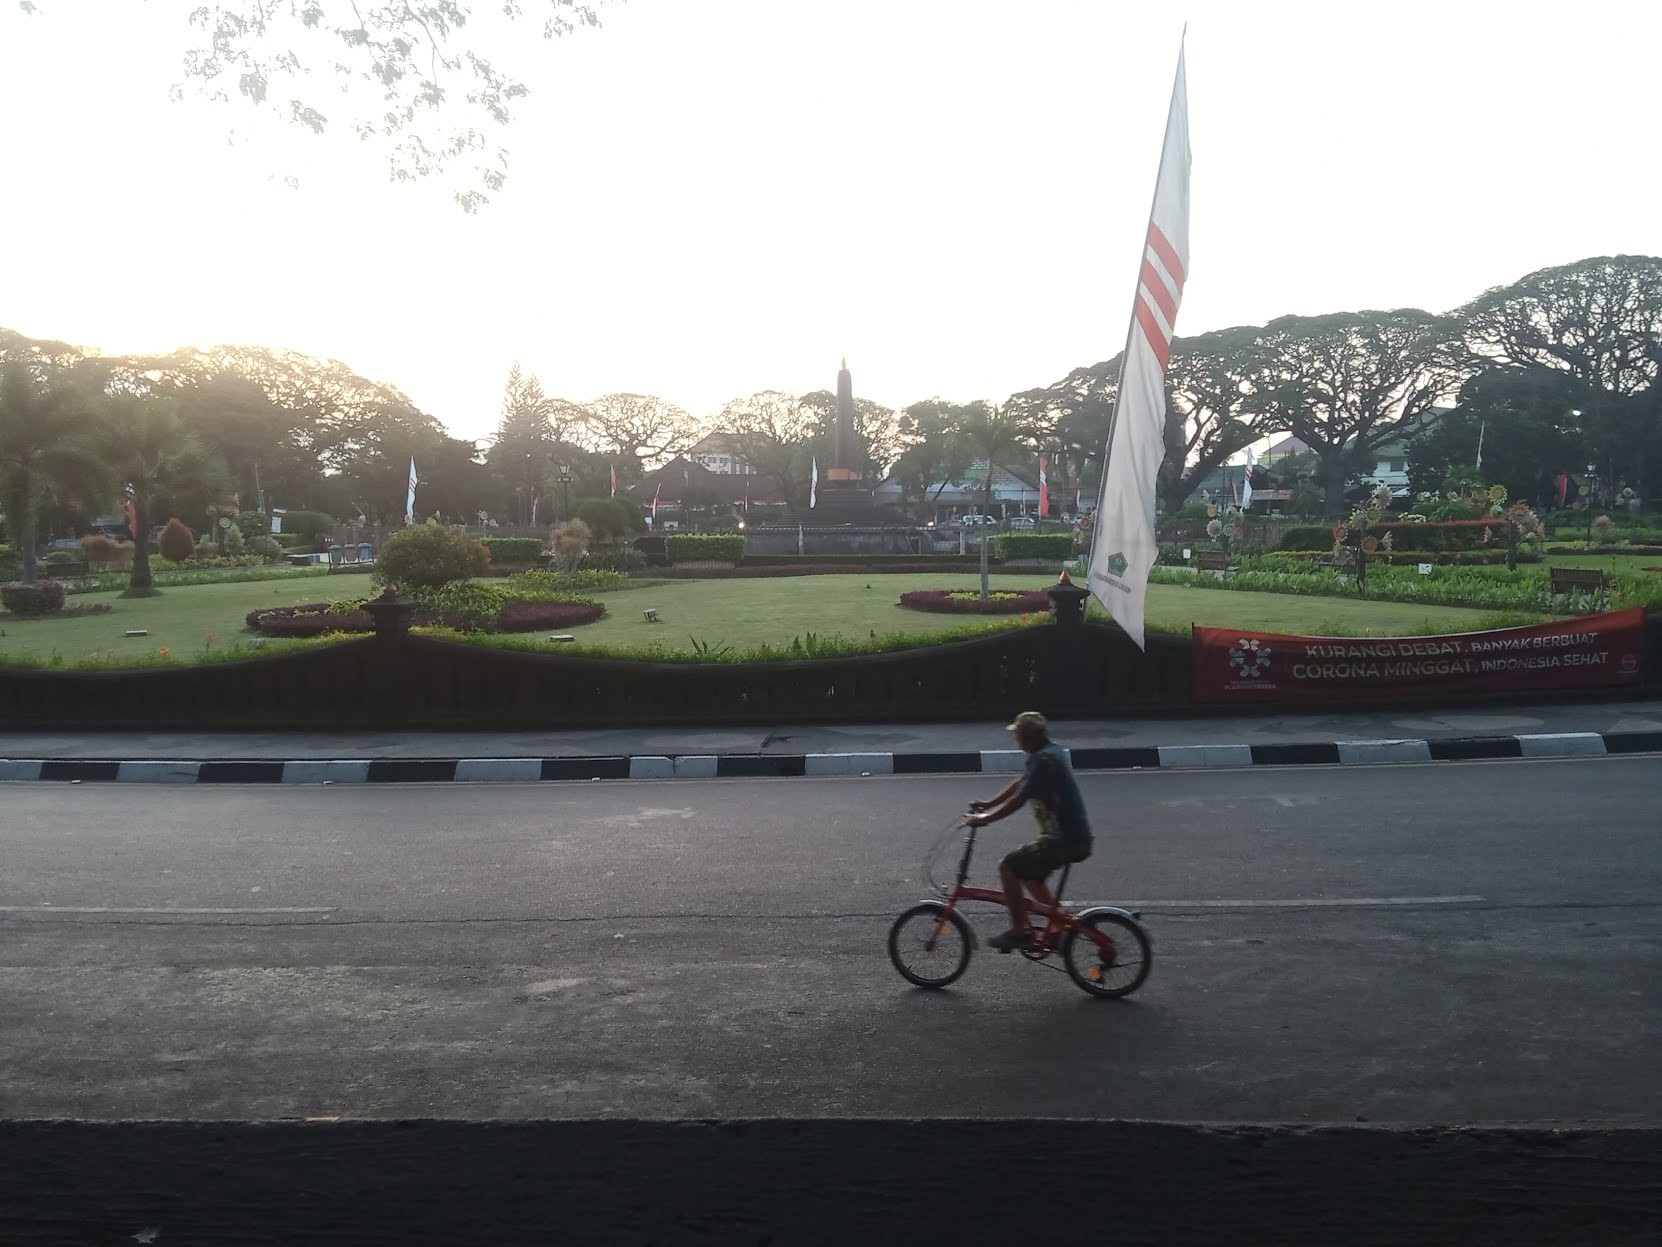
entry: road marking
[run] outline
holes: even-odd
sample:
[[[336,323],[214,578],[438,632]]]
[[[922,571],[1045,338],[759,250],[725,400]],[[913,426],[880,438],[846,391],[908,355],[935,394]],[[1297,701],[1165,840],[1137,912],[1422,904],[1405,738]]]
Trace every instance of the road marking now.
[[[1293,908],[1372,907],[1445,905],[1483,903],[1487,898],[1477,895],[1451,896],[1279,899],[1237,899],[1096,901],[1079,903],[1087,906],[1106,905],[1127,909],[1198,908],[1232,909],[1237,908]]]
[[[84,907],[51,905],[41,906],[0,906],[0,913],[65,914],[144,914],[167,915],[251,915],[274,914],[315,914],[335,912],[339,907],[275,907],[253,908],[210,907]]]

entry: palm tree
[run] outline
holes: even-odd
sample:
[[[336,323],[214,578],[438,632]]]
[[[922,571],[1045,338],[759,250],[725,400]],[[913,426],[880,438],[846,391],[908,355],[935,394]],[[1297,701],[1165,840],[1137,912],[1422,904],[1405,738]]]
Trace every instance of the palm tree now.
[[[24,583],[33,583],[37,575],[37,525],[40,509],[50,498],[94,498],[107,490],[107,478],[97,447],[95,397],[62,375],[25,360],[0,364],[0,507],[7,516],[12,536],[21,550]]]
[[[171,399],[120,393],[109,395],[105,401],[106,461],[119,482],[132,486],[135,535],[134,557],[128,595],[147,596],[154,594],[148,544],[151,519],[159,501],[164,499],[176,506],[189,496],[208,503],[229,494],[232,479],[223,461],[182,417],[179,405]]]
[[[977,402],[966,407],[956,431],[977,457],[984,459],[986,474],[981,514],[990,515],[992,507],[993,475],[999,460],[1010,458],[1012,450],[1035,437],[1035,431],[1022,413]],[[988,563],[989,547],[988,535],[983,527],[980,548],[980,596],[984,600],[990,596]]]

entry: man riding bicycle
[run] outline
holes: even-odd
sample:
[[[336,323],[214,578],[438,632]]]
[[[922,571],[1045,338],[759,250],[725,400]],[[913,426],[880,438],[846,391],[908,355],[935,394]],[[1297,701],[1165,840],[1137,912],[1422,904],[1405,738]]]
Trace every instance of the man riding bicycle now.
[[[1053,871],[1090,857],[1093,841],[1080,792],[1064,751],[1050,740],[1048,722],[1039,712],[1021,712],[1006,728],[1028,756],[1024,771],[990,801],[972,801],[966,823],[977,828],[1007,817],[1031,801],[1040,831],[1039,838],[1007,854],[998,867],[1011,923],[1011,929],[988,942],[1003,954],[1031,944],[1031,926],[1022,897],[1024,887],[1041,906],[1052,907],[1056,902],[1045,881]]]

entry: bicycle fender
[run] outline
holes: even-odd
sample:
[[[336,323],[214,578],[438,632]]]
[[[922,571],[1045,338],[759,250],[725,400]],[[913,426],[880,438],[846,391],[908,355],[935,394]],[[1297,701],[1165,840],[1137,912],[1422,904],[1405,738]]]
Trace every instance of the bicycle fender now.
[[[1103,905],[1098,905],[1076,912],[1071,916],[1076,920],[1082,920],[1088,916],[1105,914],[1120,917],[1141,928],[1140,914],[1120,907]]]

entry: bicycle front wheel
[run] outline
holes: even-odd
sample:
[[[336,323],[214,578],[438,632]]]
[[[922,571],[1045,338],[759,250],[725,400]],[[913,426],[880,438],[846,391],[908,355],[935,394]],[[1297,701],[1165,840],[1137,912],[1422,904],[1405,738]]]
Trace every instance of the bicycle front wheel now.
[[[1080,988],[1093,996],[1115,998],[1127,996],[1139,988],[1146,980],[1152,968],[1152,953],[1149,939],[1140,924],[1117,913],[1085,913],[1078,918],[1080,926],[1091,928],[1091,933],[1075,929],[1068,932],[1060,948],[1067,973]]]
[[[966,970],[970,959],[973,937],[965,920],[955,911],[948,913],[942,903],[926,902],[905,911],[894,922],[889,932],[888,949],[891,962],[903,977],[918,987],[943,988],[956,981]]]

